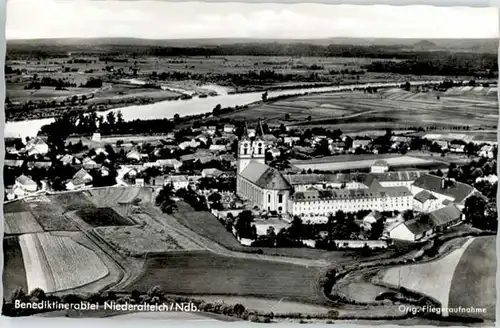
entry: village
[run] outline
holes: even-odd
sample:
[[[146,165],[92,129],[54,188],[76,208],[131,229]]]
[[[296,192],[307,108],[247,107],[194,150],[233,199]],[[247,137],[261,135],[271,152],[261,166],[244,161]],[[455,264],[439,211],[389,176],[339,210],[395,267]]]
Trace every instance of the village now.
[[[470,207],[482,203],[486,216],[497,217],[487,193],[497,188],[496,166],[497,146],[494,142],[466,142],[460,139],[460,132],[438,134],[434,132],[396,133],[389,130],[377,136],[350,135],[320,127],[304,131],[283,126],[269,126],[260,120],[251,125],[239,122],[229,123],[213,120],[206,125],[198,123],[158,136],[101,136],[98,127],[92,135],[67,137],[63,147],[49,148],[47,137],[40,136],[24,139],[6,138],[5,183],[6,202],[41,195],[111,186],[137,186],[151,188],[156,196],[156,202],[167,214],[175,211],[177,201],[182,199],[197,211],[209,212],[245,246],[276,247],[304,247],[332,249],[381,249],[389,247],[393,241],[422,242],[466,221],[480,228],[489,228],[486,218],[479,223],[471,219]],[[120,113],[107,115],[107,124],[120,124]],[[334,163],[333,169],[315,164]],[[158,199],[158,195],[166,195],[172,200]]]

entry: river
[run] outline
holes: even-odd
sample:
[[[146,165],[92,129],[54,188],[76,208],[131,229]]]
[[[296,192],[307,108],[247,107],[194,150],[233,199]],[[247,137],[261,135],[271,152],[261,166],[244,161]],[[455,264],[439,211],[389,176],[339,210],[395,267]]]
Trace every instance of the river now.
[[[218,86],[217,90],[219,96],[203,98],[196,97],[186,100],[175,100],[163,101],[151,104],[143,105],[137,105],[120,108],[115,108],[111,110],[100,112],[100,115],[105,115],[110,111],[121,111],[125,120],[142,119],[151,119],[172,118],[176,113],[181,116],[201,114],[211,112],[215,106],[219,104],[223,107],[232,107],[246,105],[261,100],[262,92],[254,92],[234,94],[229,94],[223,90],[225,89]],[[277,96],[286,95],[342,91],[348,91],[354,88],[379,87],[377,88],[395,87],[399,86],[403,82],[389,82],[385,83],[370,83],[364,84],[306,88],[290,89],[268,92],[268,97],[272,98]],[[54,121],[54,118],[47,118],[30,120],[6,122],[4,134],[5,137],[32,137],[37,135],[43,125],[47,125]],[[442,81],[413,81],[411,85],[433,84],[437,84]],[[213,85],[206,87],[214,90]]]

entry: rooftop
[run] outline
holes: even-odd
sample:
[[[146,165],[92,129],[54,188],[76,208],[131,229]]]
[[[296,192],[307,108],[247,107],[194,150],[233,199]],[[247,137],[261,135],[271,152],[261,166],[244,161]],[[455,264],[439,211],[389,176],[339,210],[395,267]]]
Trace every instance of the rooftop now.
[[[411,194],[407,187],[389,187],[388,188],[366,189],[344,189],[322,190],[310,190],[302,192],[295,192],[293,196],[294,200],[299,201],[307,201],[323,199],[361,199],[372,198],[395,197],[410,196]]]
[[[286,190],[291,188],[290,184],[287,181],[281,174],[279,171],[265,164],[255,161],[251,161],[245,169],[241,173],[241,177],[255,184],[261,188],[265,189],[276,190]]]
[[[453,198],[455,203],[460,203],[466,199],[474,190],[472,186],[459,182],[451,180],[448,180],[448,184],[443,187],[442,182],[447,179],[442,177],[428,174],[419,178],[414,182],[414,186],[421,188],[425,190],[433,192],[447,196]]]
[[[425,190],[423,190],[415,195],[413,198],[421,203],[427,202],[425,201],[429,200],[433,200],[437,199],[434,195],[429,192]]]

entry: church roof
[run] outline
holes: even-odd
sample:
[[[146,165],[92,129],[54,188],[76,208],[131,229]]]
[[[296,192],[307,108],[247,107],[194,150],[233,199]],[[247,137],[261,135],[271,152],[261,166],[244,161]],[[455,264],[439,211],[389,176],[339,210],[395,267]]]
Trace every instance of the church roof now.
[[[251,161],[245,169],[241,172],[240,176],[254,184],[263,189],[278,190],[286,190],[291,188],[290,184],[286,181],[279,171],[265,164],[255,161]]]

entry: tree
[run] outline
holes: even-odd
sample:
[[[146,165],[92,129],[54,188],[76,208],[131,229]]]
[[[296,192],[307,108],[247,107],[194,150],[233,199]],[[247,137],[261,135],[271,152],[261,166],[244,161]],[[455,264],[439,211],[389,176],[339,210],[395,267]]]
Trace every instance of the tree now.
[[[220,104],[217,104],[214,108],[212,112],[214,116],[219,115],[221,112],[222,108]]]
[[[377,240],[381,238],[383,234],[384,228],[384,224],[383,219],[380,219],[378,220],[372,224],[370,232],[370,239],[373,240]]]
[[[290,120],[290,116],[291,117],[289,113],[286,113],[285,116],[285,120],[288,120],[286,121]]]
[[[297,216],[295,216],[292,220],[290,227],[287,230],[290,238],[297,241],[303,239],[304,225],[301,218]]]
[[[256,235],[254,230],[252,226],[252,223],[254,220],[253,216],[251,211],[247,210],[240,212],[234,226],[234,227],[236,231],[236,235],[240,238],[244,238],[255,239]]]
[[[414,214],[412,210],[407,210],[405,211],[404,211],[402,216],[405,221],[406,221],[410,220],[414,218]]]
[[[263,102],[267,102],[268,98],[268,93],[267,91],[263,93],[261,97]]]
[[[211,202],[220,202],[222,198],[222,197],[219,192],[215,192],[213,193],[208,196],[208,200]]]
[[[119,126],[123,124],[124,122],[123,115],[121,111],[119,109],[117,112],[116,118],[117,116],[117,125],[119,125]]]
[[[466,199],[464,208],[463,213],[465,217],[465,220],[471,224],[475,227],[479,229],[486,230],[490,230],[494,231],[497,230],[497,215],[496,206],[495,202],[489,203],[482,197],[477,195],[473,195]]]
[[[170,184],[166,184],[160,191],[155,201],[156,205],[160,207],[163,212],[171,214],[177,207],[176,203],[172,200],[173,194],[173,186]]]
[[[106,119],[111,128],[114,128],[115,122],[116,124],[116,120],[114,112],[110,111],[106,116]]]
[[[176,113],[173,118],[174,120],[174,122],[178,122],[180,118],[180,115],[177,113]]]

